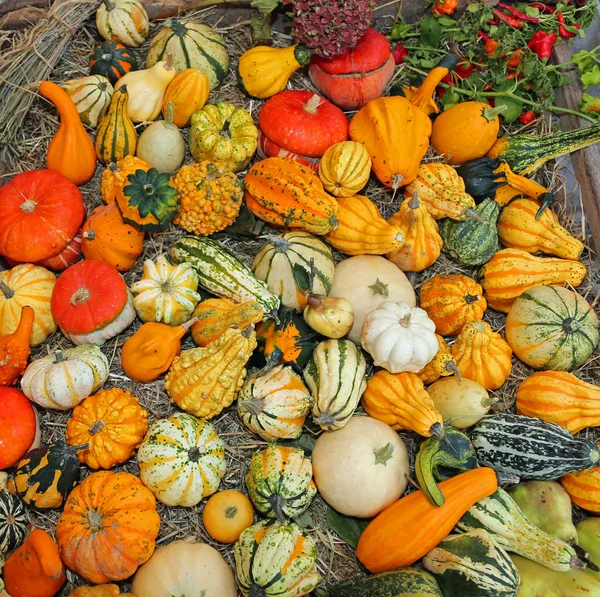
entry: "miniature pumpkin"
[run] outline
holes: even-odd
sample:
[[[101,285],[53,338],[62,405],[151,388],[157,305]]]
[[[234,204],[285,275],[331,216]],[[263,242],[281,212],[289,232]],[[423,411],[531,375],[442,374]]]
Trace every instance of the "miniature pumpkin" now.
[[[22,544],[27,534],[30,523],[28,511],[21,500],[4,489],[0,489],[0,560],[3,554],[13,551]]]
[[[109,164],[121,160],[127,156],[135,156],[138,134],[128,114],[129,95],[126,86],[122,87],[114,92],[107,114],[101,121],[96,133],[95,146],[98,159],[104,164]]]
[[[0,387],[0,471],[16,465],[30,449],[39,447],[39,442],[34,446],[39,433],[39,425],[36,413],[30,402],[22,392],[13,388]]]
[[[215,162],[224,169],[238,172],[246,168],[257,148],[258,130],[255,125],[252,117],[244,108],[237,108],[234,104],[223,102],[214,105],[210,104],[195,112],[191,118],[191,126],[189,139],[191,154],[196,162],[210,161]]]
[[[247,379],[238,396],[238,415],[246,428],[266,441],[275,441],[279,439],[296,439],[301,435],[306,416],[312,407],[313,401],[311,395],[299,376],[289,367],[278,365],[261,374],[257,373]]]
[[[163,322],[169,325],[177,326],[188,320],[201,297],[196,291],[198,286],[198,278],[194,269],[190,263],[183,263],[176,265],[171,265],[164,255],[160,255],[155,262],[147,259],[144,263],[144,271],[141,279],[130,287],[134,297],[133,304],[140,319],[145,322]]]
[[[442,336],[436,333],[439,345],[439,349],[434,359],[427,364],[417,375],[422,382],[427,385],[433,383],[442,377],[449,376],[455,374],[460,378],[460,372],[457,367],[450,348]]]
[[[104,583],[114,580],[122,580],[132,575],[138,567],[149,559],[154,550],[161,520],[156,510],[156,501],[150,490],[143,486],[139,478],[127,472],[98,471],[88,476],[71,492],[56,526],[56,532],[61,558],[69,568],[92,583]]]
[[[150,165],[134,155],[127,155],[115,163],[111,162],[107,168],[103,172],[100,186],[102,198],[105,204],[109,204],[113,203],[125,184],[127,184],[127,178],[129,174],[135,174],[137,170],[144,170],[146,171],[150,169]]]
[[[133,51],[126,48],[122,44],[110,41],[105,41],[94,46],[89,62],[90,74],[106,76],[113,86],[123,76],[127,73],[138,68],[137,62]]]
[[[457,336],[466,324],[482,319],[488,305],[483,295],[483,288],[476,282],[467,276],[460,274],[438,274],[431,278],[421,286],[419,298],[421,308],[425,310],[430,318],[435,324],[437,332],[443,336]]]
[[[83,345],[75,348],[57,351],[34,361],[28,366],[21,381],[21,388],[29,399],[43,407],[61,410],[67,410],[72,408],[99,389],[109,376],[109,363],[107,358],[96,345]]]
[[[54,274],[42,267],[30,264],[20,264],[11,269],[0,272],[0,332],[5,335],[13,333],[19,325],[22,310],[25,305],[33,308],[35,313],[33,327],[28,341],[32,347],[43,343],[56,329],[56,324],[53,318],[50,307],[51,297],[56,281]]]
[[[64,83],[61,86],[72,99],[77,109],[82,123],[93,128],[96,128],[101,118],[104,117],[109,107],[114,90],[109,80],[105,77],[101,75],[93,75],[71,80]]]
[[[27,505],[39,509],[57,508],[61,506],[80,479],[80,467],[76,454],[83,446],[68,446],[62,442],[56,442],[46,447],[42,447],[29,451],[19,462],[13,476],[8,479],[7,486],[8,490],[22,499]]]
[[[276,518],[281,523],[300,515],[307,510],[316,494],[317,489],[313,480],[313,471],[310,459],[304,455],[304,451],[300,448],[269,444],[266,449],[253,454],[245,481],[249,496],[258,512],[269,518]]]
[[[239,181],[234,173],[206,160],[200,163],[182,166],[172,182],[179,194],[180,209],[173,222],[185,231],[195,234],[207,236],[220,231],[232,224],[237,219],[243,199],[243,184]]]
[[[194,319],[177,327],[159,323],[151,322],[143,324],[124,344],[121,353],[121,362],[123,370],[130,378],[140,382],[151,382],[168,370],[176,356],[180,355],[181,347],[181,339]]]
[[[81,586],[75,589],[68,597],[136,597],[130,593],[121,593],[119,587],[113,584],[102,584],[104,585],[88,586]]]
[[[141,406],[136,398],[127,391],[116,388],[107,389],[87,398],[73,410],[71,419],[67,422],[66,433],[67,444],[80,445],[86,444],[90,446],[78,452],[79,461],[93,469],[110,469],[130,458],[143,439],[148,427],[148,412]]]
[[[500,388],[508,378],[512,369],[512,349],[499,333],[493,331],[488,322],[476,321],[465,325],[452,347],[452,353],[457,367],[463,377],[475,381],[485,388],[494,390]]]
[[[193,317],[197,320],[191,327],[192,338],[198,346],[205,347],[216,340],[229,328],[244,329],[262,320],[264,314],[259,303],[252,301],[237,304],[226,298],[212,298],[199,303],[193,313]]]
[[[319,176],[326,191],[337,197],[349,197],[358,194],[368,182],[371,170],[371,158],[363,145],[354,141],[344,141],[333,145],[326,150],[319,162]]]
[[[99,34],[106,40],[119,42],[128,47],[138,47],[142,45],[148,36],[149,28],[148,16],[144,7],[139,0],[104,0],[96,12],[96,24]]]
[[[73,183],[60,173],[49,170],[32,170],[15,175],[7,184],[0,188],[0,254],[17,262],[26,263],[33,263],[53,257],[65,249],[76,235],[85,216],[85,209],[81,193]]]
[[[226,470],[224,443],[211,423],[186,413],[177,413],[166,419],[157,420],[151,427],[146,437],[139,448],[137,458],[140,469],[140,477],[145,485],[152,491],[158,500],[170,506],[195,506],[204,498],[215,493]]]
[[[388,220],[388,223],[397,226],[401,229],[405,241],[402,246],[386,254],[387,258],[405,272],[419,272],[432,265],[440,256],[443,244],[437,224],[427,209],[425,205],[420,202],[416,191],[412,196],[408,196],[402,203],[398,212]]]
[[[66,579],[65,568],[61,560],[57,546],[52,537],[45,530],[35,528],[20,547],[9,556],[4,565],[4,578],[8,595],[16,597],[54,597],[59,591]]]
[[[239,538],[240,534],[254,522],[254,510],[251,501],[241,492],[234,490],[225,490],[213,494],[206,503],[202,515],[202,519],[205,529],[212,539],[221,543],[234,544]]]
[[[392,373],[399,373],[405,371],[417,373],[427,365],[436,355],[439,347],[435,332],[435,325],[424,310],[419,308],[411,308],[407,303],[386,301],[382,303],[373,311],[366,316],[361,333],[361,343],[363,347],[372,357],[376,366],[380,366]]]
[[[311,536],[306,534],[294,523],[283,524],[279,522],[262,521],[244,530],[235,546],[236,571],[239,589],[244,597],[259,595],[269,597],[293,595],[300,596],[309,594],[319,583],[321,578],[317,568],[317,547]]]
[[[21,315],[17,329],[12,333],[0,337],[0,386],[14,386],[27,367],[27,362],[30,352],[29,340],[33,325],[35,313],[33,309],[28,306],[24,306],[21,312]]]
[[[177,127],[182,128],[189,126],[193,114],[204,107],[208,98],[210,90],[210,84],[207,75],[202,69],[196,68],[189,68],[177,74],[168,86],[164,97],[162,111],[164,118],[168,113],[168,104],[171,103],[173,111],[173,122]]]
[[[112,265],[120,272],[125,272],[132,268],[143,251],[143,243],[145,234],[123,221],[120,211],[115,203],[97,207],[90,213],[82,229],[82,251],[85,259],[90,259],[103,261]]]
[[[101,344],[120,333],[130,325],[135,318],[135,310],[132,303],[132,297],[122,277],[112,265],[96,260],[86,260],[69,267],[60,277],[53,291],[51,302],[52,313],[63,334],[75,344]]]
[[[209,419],[217,415],[234,400],[246,377],[246,364],[256,346],[256,334],[249,328],[243,331],[230,328],[216,340],[204,348],[196,348],[183,351],[173,362],[165,380],[165,390],[173,402],[182,409],[198,417]]]

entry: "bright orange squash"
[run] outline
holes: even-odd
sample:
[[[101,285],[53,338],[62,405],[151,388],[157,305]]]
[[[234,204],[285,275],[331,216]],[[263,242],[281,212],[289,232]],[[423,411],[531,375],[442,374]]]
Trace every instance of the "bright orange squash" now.
[[[0,386],[10,386],[15,385],[19,377],[24,373],[30,351],[29,339],[33,327],[35,312],[31,307],[26,305],[22,308],[19,323],[17,329],[12,333],[0,337]]]
[[[573,503],[586,510],[591,512],[600,513],[600,468],[594,468],[580,472],[568,474],[562,477],[560,481],[563,487],[569,494]]]
[[[195,111],[202,109],[206,103],[210,92],[210,84],[207,75],[202,69],[196,68],[188,68],[178,74],[169,84],[165,93],[162,108],[163,118],[167,118],[169,101],[171,102],[173,110],[173,122],[177,127],[182,128],[187,127],[190,123],[192,115]]]

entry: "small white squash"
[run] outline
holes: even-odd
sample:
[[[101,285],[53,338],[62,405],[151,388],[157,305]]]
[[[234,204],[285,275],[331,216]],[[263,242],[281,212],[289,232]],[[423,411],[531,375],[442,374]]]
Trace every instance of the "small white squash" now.
[[[410,474],[409,459],[405,444],[389,426],[382,422],[367,416],[354,416],[343,429],[324,433],[317,439],[312,455],[313,472],[316,485],[321,496],[332,508],[345,515],[366,518],[373,517],[400,498],[407,486],[406,476]]]
[[[360,346],[361,340],[361,331],[367,314],[374,310],[384,301],[402,301],[413,307],[417,304],[414,290],[405,274],[395,265],[384,257],[372,255],[360,255],[342,261],[335,266],[335,276],[329,296],[346,298],[352,305],[354,313],[354,323],[347,337],[356,344]]]
[[[138,47],[142,45],[148,36],[149,28],[149,20],[145,8],[139,0],[103,0],[96,13],[96,23],[98,31],[105,40],[118,42],[128,47]]]
[[[444,421],[448,421],[454,428],[463,429],[473,426],[486,415],[490,408],[497,400],[489,395],[485,388],[476,382],[465,378],[460,381],[457,377],[453,376],[439,379],[428,387],[427,391],[434,403],[437,410],[442,414]]]
[[[185,156],[185,142],[178,128],[173,122],[173,108],[170,101],[168,107],[167,118],[153,123],[146,128],[139,138],[137,146],[136,155],[162,173],[171,173],[180,168]]]
[[[73,408],[100,388],[108,378],[110,367],[107,359],[98,346],[92,345],[81,345],[75,348],[60,351],[41,358],[30,363],[21,380],[21,388],[23,392],[30,400],[43,407],[61,410],[68,410]]]
[[[178,540],[157,548],[151,558],[137,570],[130,588],[135,597],[183,597],[187,596],[218,597],[238,597],[234,573],[218,551],[209,545],[191,540]]]
[[[423,369],[436,355],[439,349],[439,343],[435,333],[435,325],[424,310],[419,308],[412,308],[407,303],[386,301],[382,303],[373,311],[366,316],[362,329],[361,340],[362,346],[373,358],[375,365],[382,367],[392,373],[408,372],[417,373]]]

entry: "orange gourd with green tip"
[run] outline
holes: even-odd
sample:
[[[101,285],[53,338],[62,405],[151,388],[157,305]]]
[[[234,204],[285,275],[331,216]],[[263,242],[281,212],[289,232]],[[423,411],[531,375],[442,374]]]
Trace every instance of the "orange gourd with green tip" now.
[[[16,330],[12,333],[0,337],[0,386],[10,386],[15,385],[20,376],[23,374],[27,366],[27,362],[30,352],[29,338],[33,327],[35,313],[34,309],[29,306],[24,306],[21,311],[20,321]]]
[[[52,139],[48,148],[47,159],[47,168],[60,173],[77,185],[85,184],[93,177],[96,167],[96,154],[93,143],[81,122],[77,108],[67,92],[57,85],[49,81],[43,81],[39,87],[40,94],[52,102],[59,112],[60,120],[60,126]]]

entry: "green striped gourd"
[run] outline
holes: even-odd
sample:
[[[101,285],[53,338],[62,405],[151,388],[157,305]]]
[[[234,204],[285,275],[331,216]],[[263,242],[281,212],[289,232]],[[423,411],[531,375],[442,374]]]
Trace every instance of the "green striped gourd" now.
[[[307,304],[307,294],[311,272],[311,259],[314,260],[314,276],[313,293],[323,296],[328,295],[333,282],[335,266],[331,251],[328,246],[319,239],[306,232],[298,231],[292,231],[277,235],[271,235],[252,261],[251,269],[258,280],[264,281],[271,292],[280,298],[284,306],[301,312]]]
[[[520,581],[519,572],[504,549],[497,545],[487,532],[480,528],[461,535],[450,535],[423,558],[423,566],[434,575],[445,597],[463,597],[470,595],[481,597],[516,597]]]
[[[61,85],[74,102],[82,122],[90,127],[95,128],[100,120],[106,113],[110,104],[114,92],[113,87],[108,79],[101,75],[92,75],[85,77],[68,81]]]
[[[501,207],[492,199],[486,199],[475,208],[477,219],[468,219],[464,221],[456,221],[447,218],[440,223],[440,233],[444,242],[443,251],[461,264],[466,265],[478,265],[488,262],[498,249],[498,236],[496,226]]]
[[[186,236],[175,242],[169,250],[169,259],[176,264],[187,262],[191,263],[198,275],[199,285],[217,296],[227,298],[239,303],[251,300],[258,302],[266,313],[273,313],[279,306],[279,299],[268,290],[265,283],[258,280],[254,277],[250,269],[217,242],[205,237]]]
[[[245,481],[249,496],[258,512],[269,518],[276,518],[282,523],[299,515],[307,510],[317,492],[316,486],[313,480],[313,472],[311,460],[304,455],[304,451],[300,448],[270,444],[267,448],[253,455]]]
[[[503,548],[508,551],[519,554],[548,568],[559,571],[567,571],[572,568],[581,568],[586,565],[577,557],[575,549],[567,543],[543,531],[530,522],[507,492],[499,487],[494,494],[480,500],[471,507],[457,524],[456,530],[460,532],[469,532],[481,528],[491,535],[494,541]]]
[[[597,466],[600,459],[600,449],[591,441],[573,436],[566,430],[556,424],[525,416],[504,413],[485,417],[475,425],[470,436],[480,464],[508,474],[515,475],[522,479],[554,480],[568,473],[581,471]]]
[[[406,568],[349,580],[335,586],[328,592],[328,597],[444,597],[434,577],[426,571],[415,568]]]
[[[168,54],[172,54],[174,67],[178,73],[190,68],[196,68],[205,72],[208,78],[211,91],[228,75],[230,60],[227,48],[222,36],[211,27],[203,24],[190,22],[184,23],[167,19],[158,34],[151,41],[146,60],[147,69],[160,61],[166,60]]]
[[[329,340],[319,343],[312,355],[304,371],[304,379],[315,401],[313,409],[313,420],[324,430],[334,430],[344,427],[352,416],[366,388],[366,363],[362,354],[352,341],[343,340]]]

